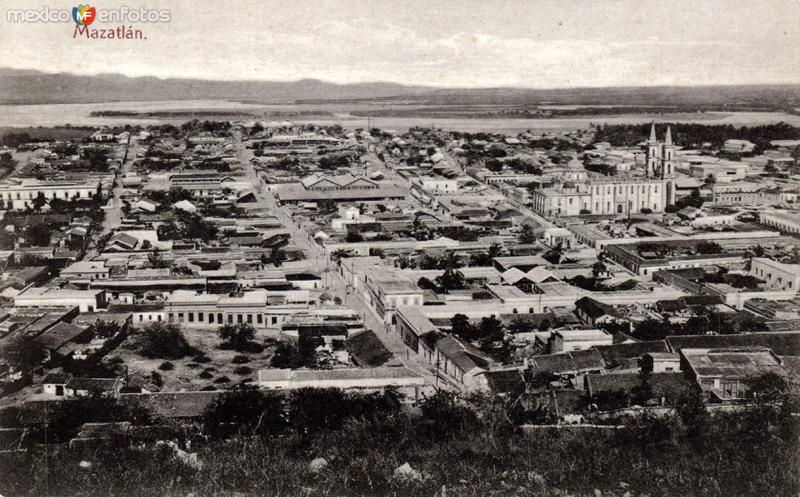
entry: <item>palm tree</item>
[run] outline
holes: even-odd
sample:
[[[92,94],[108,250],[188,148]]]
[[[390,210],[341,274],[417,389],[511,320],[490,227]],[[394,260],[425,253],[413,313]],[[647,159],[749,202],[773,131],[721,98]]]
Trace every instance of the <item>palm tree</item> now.
[[[400,269],[405,269],[411,267],[413,263],[410,257],[406,255],[400,255],[396,260],[396,262]]]
[[[503,251],[503,247],[500,244],[496,243],[492,243],[489,248],[487,253],[490,258],[493,259],[502,255]]]
[[[276,267],[280,267],[287,259],[286,252],[278,247],[273,247],[269,254],[268,261]]]
[[[148,254],[148,261],[153,268],[164,268],[169,267],[169,263],[163,259],[159,251],[156,247],[152,252]]]
[[[592,267],[592,273],[594,278],[598,278],[601,275],[606,273],[608,269],[605,263],[601,261],[597,261],[599,262],[594,263]]]
[[[749,272],[752,266],[752,259],[755,257],[764,257],[766,252],[764,247],[759,244],[751,247],[745,252],[746,261],[744,270]]]
[[[338,264],[339,264],[342,258],[346,258],[350,255],[349,251],[341,249],[339,249],[331,253],[330,258],[330,259]]]

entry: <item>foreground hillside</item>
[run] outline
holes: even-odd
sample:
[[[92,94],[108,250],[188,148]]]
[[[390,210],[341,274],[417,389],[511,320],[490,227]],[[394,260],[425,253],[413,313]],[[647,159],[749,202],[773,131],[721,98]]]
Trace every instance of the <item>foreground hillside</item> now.
[[[193,443],[188,450],[197,453],[197,464],[177,457],[173,449],[165,445],[120,449],[127,444],[121,439],[111,444],[113,448],[81,453],[51,446],[47,459],[41,449],[33,449],[26,454],[3,454],[0,472],[0,493],[6,496],[39,495],[61,496],[94,495],[145,496],[280,495],[425,495],[476,496],[495,495],[589,495],[712,496],[795,496],[800,492],[798,422],[783,408],[755,408],[743,414],[708,416],[701,404],[686,402],[674,418],[626,420],[621,428],[551,428],[519,429],[517,425],[531,416],[518,400],[481,399],[465,405],[442,393],[426,401],[412,413],[383,398],[366,398],[314,392],[275,402],[256,393],[210,410],[198,429],[202,428],[206,441]],[[240,429],[234,433],[228,422],[236,422]]]

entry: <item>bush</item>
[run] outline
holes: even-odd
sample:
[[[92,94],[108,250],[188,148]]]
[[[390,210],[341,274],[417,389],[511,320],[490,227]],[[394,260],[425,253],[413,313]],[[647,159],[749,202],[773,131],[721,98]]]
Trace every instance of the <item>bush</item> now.
[[[242,355],[237,355],[233,357],[232,362],[232,363],[237,364],[244,364],[250,362],[250,358],[248,356]]]
[[[203,364],[211,362],[211,359],[206,356],[202,355],[201,355],[194,358],[193,361],[199,364]]]
[[[213,383],[217,384],[228,383],[230,382],[230,379],[228,377],[224,376],[222,376],[213,381]]]
[[[252,368],[246,366],[242,366],[235,369],[234,368],[234,373],[241,376],[246,375],[252,373]]]
[[[198,364],[194,363],[188,363],[187,362],[186,367],[192,369],[196,369],[202,367]]]
[[[164,371],[170,371],[174,369],[174,364],[168,361],[164,361],[166,362],[162,362],[159,366],[158,369]]]
[[[651,214],[653,213],[652,209],[645,207],[640,210],[641,214],[646,214],[644,215]]]
[[[148,325],[142,330],[141,337],[141,353],[145,356],[151,358],[174,359],[179,359],[191,353],[193,350],[189,345],[179,327],[171,323],[155,322]]]
[[[202,379],[208,379],[213,378],[213,374],[207,371],[203,371],[199,373],[198,377]]]
[[[231,348],[238,351],[243,351],[247,350],[255,335],[255,330],[250,324],[240,324],[236,325],[226,324],[219,329],[219,333],[220,337],[223,341],[223,345],[226,345]]]

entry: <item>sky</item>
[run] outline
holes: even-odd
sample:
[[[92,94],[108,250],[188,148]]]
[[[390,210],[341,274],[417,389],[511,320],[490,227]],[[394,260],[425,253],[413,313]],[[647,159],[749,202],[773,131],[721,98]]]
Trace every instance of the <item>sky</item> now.
[[[800,83],[800,0],[658,0],[409,0],[260,0],[190,1],[106,0],[89,4],[99,11],[125,5],[132,8],[169,9],[169,23],[125,23],[143,32],[144,40],[92,40],[74,36],[75,22],[39,23],[9,22],[8,9],[72,9],[78,2],[26,0],[0,0],[0,67],[81,74],[118,73],[129,76],[226,80],[256,80],[287,81],[312,78],[338,83],[387,81],[405,84],[444,87],[494,87],[503,86],[541,88],[622,86]],[[120,24],[96,22],[90,29],[109,29]]]

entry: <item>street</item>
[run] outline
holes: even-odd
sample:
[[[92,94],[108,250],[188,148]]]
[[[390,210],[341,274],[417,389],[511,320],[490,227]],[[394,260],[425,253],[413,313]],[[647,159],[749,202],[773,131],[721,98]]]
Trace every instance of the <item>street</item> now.
[[[289,232],[294,243],[303,250],[308,261],[313,263],[313,267],[323,278],[331,295],[340,297],[343,302],[361,315],[367,328],[372,330],[390,352],[406,367],[424,376],[427,382],[433,386],[436,382],[433,366],[408,348],[396,333],[390,332],[387,325],[367,303],[363,295],[348,287],[347,283],[337,270],[337,265],[330,260],[323,247],[314,241],[310,234],[300,229],[294,221],[277,202],[274,196],[264,188],[254,166],[249,159],[254,155],[247,150],[242,142],[241,134],[237,132],[234,136],[234,146],[239,160],[254,186],[254,191],[259,207],[269,209],[280,221]],[[369,158],[372,163],[381,162],[374,154]],[[440,378],[439,385],[443,384]],[[386,170],[385,165],[381,169]]]

